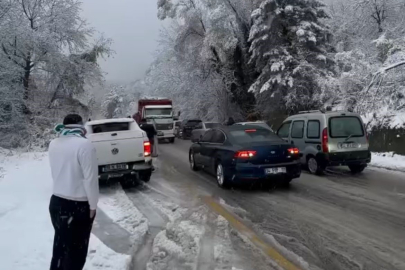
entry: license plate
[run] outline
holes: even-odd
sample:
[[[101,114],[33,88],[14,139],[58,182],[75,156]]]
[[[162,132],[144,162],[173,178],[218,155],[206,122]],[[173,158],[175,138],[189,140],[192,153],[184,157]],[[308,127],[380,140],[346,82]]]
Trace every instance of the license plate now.
[[[265,171],[266,174],[279,174],[286,173],[286,167],[277,167],[275,168],[266,168]]]
[[[123,174],[110,174],[109,173],[108,178],[119,178],[123,176]]]
[[[114,164],[112,165],[108,165],[105,167],[105,171],[109,171],[124,170],[128,169],[128,165],[126,164]]]
[[[341,146],[341,148],[357,148],[357,144],[355,143],[342,143]]]

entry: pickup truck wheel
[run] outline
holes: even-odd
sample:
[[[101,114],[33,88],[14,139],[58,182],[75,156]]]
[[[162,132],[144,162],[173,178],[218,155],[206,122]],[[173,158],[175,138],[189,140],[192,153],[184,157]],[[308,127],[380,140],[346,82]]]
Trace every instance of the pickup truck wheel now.
[[[141,180],[146,183],[150,181],[152,173],[152,170],[148,171],[140,172],[139,174],[140,180]]]
[[[135,186],[136,186],[135,180],[131,178],[122,178],[120,181],[121,185],[123,189],[129,189]]]

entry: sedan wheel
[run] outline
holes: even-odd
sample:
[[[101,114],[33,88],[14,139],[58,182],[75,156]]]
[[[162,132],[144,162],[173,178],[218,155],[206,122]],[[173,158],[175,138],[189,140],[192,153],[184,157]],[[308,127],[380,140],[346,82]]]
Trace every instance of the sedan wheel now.
[[[195,156],[193,152],[191,152],[190,155],[189,160],[190,164],[190,168],[194,171],[198,171],[199,169],[195,162]]]
[[[223,167],[221,163],[220,162],[217,166],[216,171],[216,176],[218,185],[222,188],[226,188],[228,187],[228,183],[226,178],[225,175]]]

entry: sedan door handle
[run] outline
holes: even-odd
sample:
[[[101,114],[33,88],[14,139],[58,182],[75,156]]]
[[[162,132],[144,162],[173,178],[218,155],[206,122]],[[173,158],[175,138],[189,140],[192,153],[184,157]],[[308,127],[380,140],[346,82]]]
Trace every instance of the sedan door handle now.
[[[292,142],[290,143],[294,145],[294,141],[290,141]]]

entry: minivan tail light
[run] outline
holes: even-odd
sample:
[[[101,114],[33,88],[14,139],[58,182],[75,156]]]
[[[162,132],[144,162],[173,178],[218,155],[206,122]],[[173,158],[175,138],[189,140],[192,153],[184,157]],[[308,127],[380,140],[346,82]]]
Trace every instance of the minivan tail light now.
[[[144,144],[144,157],[150,157],[151,155],[151,143],[149,141],[145,141]]]
[[[328,132],[327,128],[324,128],[322,134],[322,150],[324,153],[328,153],[329,152],[328,141]]]
[[[287,150],[289,154],[294,155],[300,154],[299,153],[299,149],[297,148],[291,148]]]
[[[235,158],[243,159],[247,159],[251,158],[255,156],[257,152],[255,151],[238,151],[237,153],[236,151]]]

